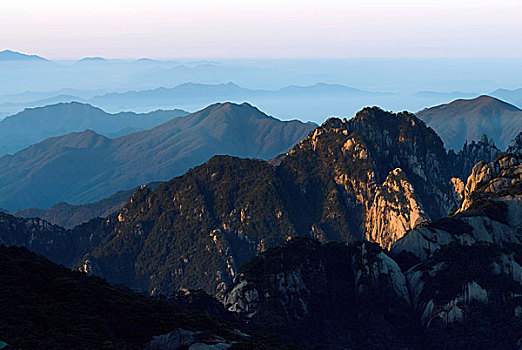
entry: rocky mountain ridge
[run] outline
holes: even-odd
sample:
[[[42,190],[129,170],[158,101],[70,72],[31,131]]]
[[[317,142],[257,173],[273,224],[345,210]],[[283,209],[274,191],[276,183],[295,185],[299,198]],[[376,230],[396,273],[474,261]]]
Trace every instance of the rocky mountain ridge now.
[[[96,263],[109,281],[156,293],[168,294],[178,288],[202,288],[211,294],[221,295],[231,283],[242,265],[258,254],[294,237],[311,236],[321,240],[347,242],[363,239],[379,242],[385,249],[422,222],[443,218],[458,207],[461,199],[454,186],[455,176],[452,172],[460,173],[462,168],[453,167],[459,156],[445,151],[439,137],[412,113],[392,114],[376,108],[366,108],[351,120],[330,119],[273,165],[262,161],[224,157],[217,157],[160,186],[154,192],[146,189],[137,191],[121,211],[113,216],[102,241],[95,249],[84,252],[85,258]],[[485,152],[474,156],[497,154]]]

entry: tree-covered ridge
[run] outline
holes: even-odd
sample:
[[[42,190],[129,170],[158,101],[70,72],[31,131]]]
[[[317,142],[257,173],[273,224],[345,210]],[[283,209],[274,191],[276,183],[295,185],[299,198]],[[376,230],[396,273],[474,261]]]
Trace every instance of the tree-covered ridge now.
[[[246,262],[259,250],[261,241],[275,246],[293,232],[280,199],[281,181],[276,177],[274,168],[263,161],[220,156],[212,159],[204,165],[191,170],[182,177],[176,178],[162,185],[152,192],[146,188],[137,191],[118,216],[119,221],[111,235],[90,255],[99,265],[105,276],[110,280],[157,292],[170,293],[173,285],[195,288],[214,285],[231,280],[234,270]],[[112,269],[115,265],[119,266],[118,270]],[[222,281],[216,273],[222,274]]]

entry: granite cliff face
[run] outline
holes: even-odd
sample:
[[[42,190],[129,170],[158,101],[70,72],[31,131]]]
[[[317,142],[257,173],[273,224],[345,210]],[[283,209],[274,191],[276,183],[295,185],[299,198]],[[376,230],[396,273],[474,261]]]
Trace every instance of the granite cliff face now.
[[[405,273],[411,293],[411,298],[422,323],[427,326],[443,326],[464,320],[473,314],[475,306],[492,304],[497,307],[502,305],[507,309],[497,311],[515,315],[517,306],[522,305],[520,297],[522,290],[522,267],[520,263],[520,245],[510,249],[506,248],[502,249],[495,245],[480,242],[476,244],[463,246],[459,244],[451,244],[437,251],[432,257],[413,267]]]
[[[412,227],[418,222],[431,218],[444,217],[457,205],[451,180],[451,168],[452,160],[443,148],[441,139],[420,120],[408,113],[392,114],[376,108],[366,108],[349,121],[336,119],[329,120],[289,153],[281,166],[301,188],[307,190],[319,182],[327,191],[325,205],[319,208],[322,212],[321,218],[311,229],[317,238],[329,240],[349,240],[348,231],[352,238],[365,238],[382,243],[386,247]]]
[[[397,168],[388,175],[385,181],[376,192],[374,199],[366,219],[365,228],[368,240],[376,242],[384,248],[389,249],[392,244],[400,238],[408,231],[420,224],[429,221],[429,216],[425,213],[419,200],[412,186],[408,181],[401,169]]]
[[[496,201],[509,202],[520,202],[521,198],[517,194],[522,186],[522,156],[514,154],[503,154],[492,162],[480,162],[476,164],[466,184],[463,201],[459,208],[458,212],[464,211],[472,207],[476,207],[488,199],[496,199]],[[511,220],[509,221],[515,225],[521,223],[516,223]]]
[[[409,268],[399,259],[399,264],[375,244],[367,243],[348,244],[324,243],[309,239],[295,239],[280,247],[268,250],[247,264],[237,276],[234,284],[222,298],[223,305],[252,328],[279,334],[283,339],[317,349],[370,348],[403,349],[435,349],[516,348],[522,329],[522,267],[520,263],[521,245],[504,248],[488,243],[469,245],[451,244],[443,247],[432,256]]]
[[[456,214],[444,219],[437,220],[408,232],[404,237],[393,244],[390,253],[402,268],[407,279],[412,302],[422,324],[437,335],[449,326],[453,331],[454,338],[448,339],[442,338],[441,346],[455,346],[459,341],[468,345],[473,343],[470,334],[476,334],[475,330],[480,323],[485,329],[477,335],[485,342],[482,346],[514,348],[520,341],[521,322],[522,308],[522,269],[521,265],[522,241],[522,166],[520,156],[512,154],[501,154],[492,162],[478,162],[467,182],[462,203]],[[494,323],[503,324],[511,332],[502,336],[490,335],[499,331]]]
[[[522,165],[520,156],[509,154],[503,154],[491,163],[480,162],[473,168],[473,172],[469,177],[464,191],[463,200],[455,215],[435,221],[429,225],[415,228],[404,237],[396,242],[391,249],[392,254],[397,255],[403,253],[423,260],[429,257],[440,248],[453,242],[469,245],[480,242],[489,242],[502,246],[522,243]]]

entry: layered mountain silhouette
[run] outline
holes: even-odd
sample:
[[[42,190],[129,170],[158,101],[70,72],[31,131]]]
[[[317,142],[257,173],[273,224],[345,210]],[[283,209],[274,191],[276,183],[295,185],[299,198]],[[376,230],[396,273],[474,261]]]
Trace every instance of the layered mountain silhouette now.
[[[140,187],[122,209],[104,219],[98,218],[68,230],[39,219],[24,219],[0,213],[0,244],[23,246],[67,266],[157,296],[166,295],[177,304],[192,300],[201,312],[234,321],[240,331],[276,333],[286,341],[315,349],[352,348],[435,349],[515,348],[521,342],[522,244],[522,155],[502,153],[486,139],[471,143],[459,153],[446,152],[438,135],[413,113],[388,113],[376,108],[365,108],[351,120],[330,119],[285,154],[269,161],[218,156],[155,189]],[[203,289],[226,306],[227,314],[200,291],[192,292],[186,289]],[[165,346],[177,343],[179,336],[155,338]],[[252,108],[246,105],[215,105],[208,108]]]
[[[123,112],[115,114],[111,114],[90,105],[76,102],[70,103],[60,103],[43,107],[27,109],[15,115],[7,117],[0,121],[0,154],[12,154],[33,144],[40,142],[49,137],[64,135],[76,131],[92,130],[108,137],[116,137],[142,130],[150,129],[177,117],[189,114],[183,110],[158,111],[142,114],[130,112]]]
[[[370,92],[337,84],[318,83],[310,86],[290,86],[277,90],[249,89],[241,87],[231,82],[224,84],[217,84],[213,85],[207,84],[185,83],[172,88],[160,88],[151,90],[133,91],[122,93],[111,93],[94,97],[89,101],[96,105],[100,105],[140,107],[154,105],[162,105],[176,103],[181,103],[200,102],[204,100],[212,99],[219,100],[223,99],[230,100],[275,97],[282,98],[294,96],[313,95],[319,96],[324,95],[380,95],[385,93]]]
[[[492,139],[497,147],[502,150],[506,149],[510,142],[522,128],[522,110],[512,105],[492,97],[483,95],[474,99],[466,100],[462,99],[454,101],[450,103],[428,108],[417,113],[417,116],[425,122],[437,132],[443,140],[445,145],[449,149],[460,150],[466,142],[477,141],[481,139],[482,135],[486,135]]]
[[[169,88],[162,87],[153,89],[133,91],[108,93],[95,96],[91,98],[83,98],[70,93],[48,96],[44,99],[38,98],[12,103],[7,102],[0,105],[0,111],[13,113],[24,108],[42,106],[52,103],[77,101],[91,104],[112,111],[119,110],[148,110],[161,108],[170,109],[174,106],[182,106],[187,109],[194,109],[194,106],[208,105],[212,103],[230,101],[251,101],[259,105],[276,105],[287,99],[292,99],[295,104],[300,99],[312,97],[316,99],[323,99],[326,108],[329,103],[333,103],[332,99],[348,98],[353,99],[359,97],[393,96],[393,94],[387,93],[366,91],[338,84],[317,83],[313,85],[301,86],[292,85],[277,90],[257,89],[250,89],[231,82],[218,84],[185,83]]]
[[[214,155],[219,154],[268,159],[288,150],[311,131],[316,125],[295,121],[282,122],[245,103],[241,105],[227,103],[216,104],[188,116],[175,118],[153,129],[111,139],[90,130],[47,139],[15,154],[0,158],[0,206],[10,210],[24,209],[30,207],[47,208],[59,202],[67,202],[73,204],[90,203],[107,197],[120,190],[125,190],[153,181],[163,181],[183,173],[188,169],[207,160]]]

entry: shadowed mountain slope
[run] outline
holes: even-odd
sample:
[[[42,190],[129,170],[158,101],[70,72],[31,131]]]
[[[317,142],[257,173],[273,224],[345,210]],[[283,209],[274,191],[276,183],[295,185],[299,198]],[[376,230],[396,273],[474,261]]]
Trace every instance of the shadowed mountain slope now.
[[[2,282],[0,286],[0,295],[2,302],[0,317],[0,338],[15,349],[115,349],[176,349],[181,346],[187,348],[193,344],[197,347],[226,349],[234,345],[234,349],[280,349],[287,348],[272,338],[247,335],[238,331],[235,327],[220,320],[211,318],[191,311],[188,305],[173,305],[130,291],[126,288],[116,288],[100,278],[68,270],[22,248],[8,247],[0,244],[0,270],[2,274]]]

